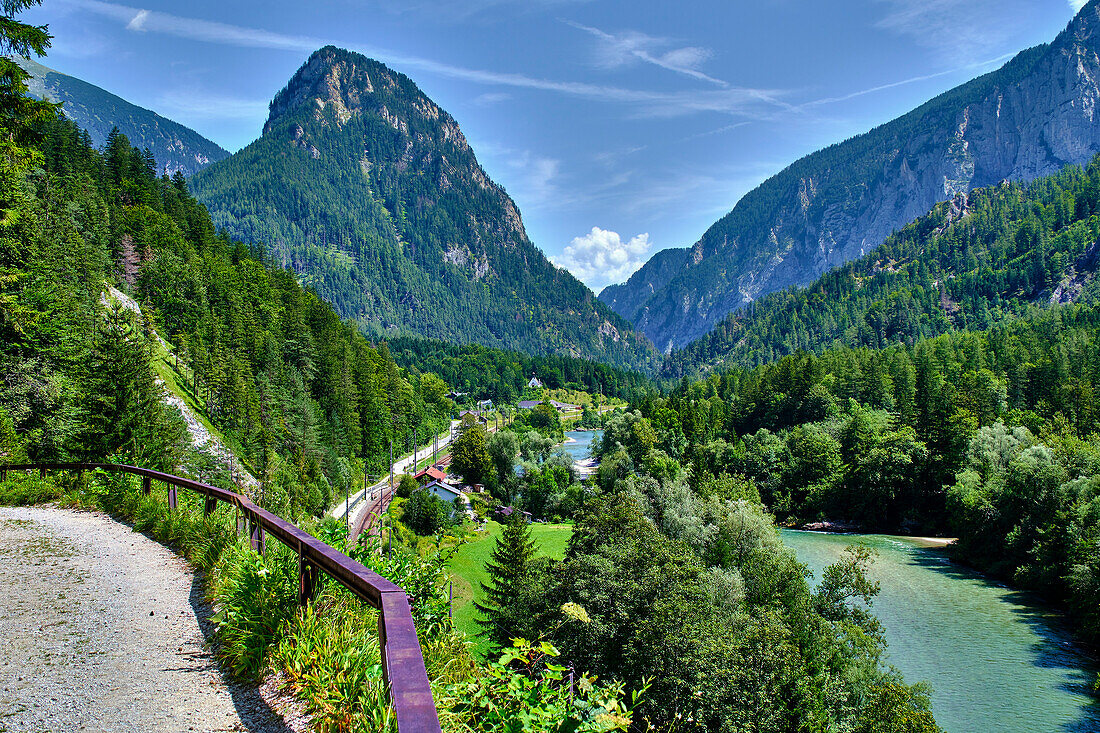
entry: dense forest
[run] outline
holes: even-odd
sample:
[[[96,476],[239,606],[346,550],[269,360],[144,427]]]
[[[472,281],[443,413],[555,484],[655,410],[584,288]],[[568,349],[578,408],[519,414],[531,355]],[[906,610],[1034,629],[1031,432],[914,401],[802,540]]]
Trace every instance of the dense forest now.
[[[611,367],[598,362],[566,356],[535,356],[472,344],[458,345],[432,340],[406,337],[388,340],[387,344],[392,357],[400,366],[415,372],[429,372],[440,377],[457,392],[466,393],[470,399],[491,399],[498,404],[512,403],[519,399],[532,376],[537,377],[548,389],[572,389],[629,401],[642,393],[657,389],[649,378],[639,373]]]
[[[153,329],[173,344],[181,366],[176,376],[215,426],[221,429],[262,483],[265,503],[288,513],[318,513],[363,472],[383,472],[390,439],[401,445],[412,428],[425,435],[445,428],[451,416],[444,383],[427,375],[408,381],[384,349],[375,350],[326,303],[260,254],[215,232],[207,212],[188,193],[183,176],[157,177],[151,153],[133,148],[124,136],[113,132],[102,151],[92,148],[88,134],[44,107],[41,119],[24,133],[28,144],[7,155],[2,173],[5,222],[0,281],[0,409],[22,438],[22,451],[34,459],[112,458],[171,470],[178,462],[187,443],[177,411],[164,405],[153,359],[164,349]],[[131,292],[142,308],[142,318],[103,297],[109,282]]]
[[[1001,324],[987,331],[955,333],[883,349],[836,347],[817,354],[802,352],[753,369],[728,369],[693,383],[685,378],[668,395],[645,400],[604,434],[602,472],[642,472],[654,477],[667,493],[689,490],[705,498],[759,497],[779,520],[796,525],[822,519],[869,530],[957,535],[956,558],[1010,582],[1068,604],[1090,642],[1100,641],[1100,462],[1096,392],[1100,385],[1100,308],[1078,305],[1058,307]]]
[[[329,47],[317,50],[273,101],[263,136],[235,155],[196,174],[191,181],[196,196],[210,208],[215,224],[248,243],[264,244],[273,259],[294,270],[344,317],[356,320],[365,331],[375,336],[409,334],[461,343],[475,343],[539,354],[563,354],[596,359],[618,366],[645,368],[660,360],[650,344],[568,272],[554,266],[528,239],[515,204],[484,172],[455,121],[419,90],[411,79],[357,53]]]
[[[712,332],[667,358],[662,375],[672,379],[722,365],[750,365],[764,363],[801,350],[819,351],[834,345],[884,347],[894,343],[913,344],[918,339],[958,330],[979,330],[1023,314],[1038,304],[1094,298],[1093,276],[1100,260],[1100,217],[1100,161],[1095,160],[1084,169],[1072,165],[1056,175],[1024,184],[1006,183],[960,195],[897,232],[867,256],[829,272],[808,287],[771,294],[722,321]]]

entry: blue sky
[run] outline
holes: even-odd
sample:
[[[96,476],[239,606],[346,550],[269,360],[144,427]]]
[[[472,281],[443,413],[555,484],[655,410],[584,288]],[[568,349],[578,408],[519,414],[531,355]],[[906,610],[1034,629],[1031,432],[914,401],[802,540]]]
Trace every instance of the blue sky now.
[[[994,68],[1024,48],[1052,40],[1084,0],[704,0],[700,1],[468,0],[245,2],[201,0],[140,4],[80,0],[48,0],[22,18],[49,25],[56,40],[46,63],[189,126],[233,151],[259,136],[270,100],[314,49],[329,43],[365,53],[405,73],[458,120],[487,172],[517,200],[532,241],[596,290],[625,278],[660,248],[690,245],[752,187],[803,155],[894,118],[938,93]]]

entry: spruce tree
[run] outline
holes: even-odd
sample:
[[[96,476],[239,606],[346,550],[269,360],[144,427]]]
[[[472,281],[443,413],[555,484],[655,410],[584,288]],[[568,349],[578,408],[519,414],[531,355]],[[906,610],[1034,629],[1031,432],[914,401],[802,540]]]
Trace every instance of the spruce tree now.
[[[524,636],[530,627],[530,618],[528,596],[532,574],[532,566],[537,547],[531,537],[530,528],[520,512],[516,511],[505,525],[486,566],[489,582],[480,584],[484,594],[484,601],[474,603],[481,616],[482,634],[499,646],[508,646],[512,638]]]

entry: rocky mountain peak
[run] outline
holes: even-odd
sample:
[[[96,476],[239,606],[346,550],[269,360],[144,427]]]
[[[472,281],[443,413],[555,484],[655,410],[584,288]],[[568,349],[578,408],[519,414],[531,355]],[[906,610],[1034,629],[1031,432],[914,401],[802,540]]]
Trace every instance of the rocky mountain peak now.
[[[313,53],[269,104],[269,116],[264,128],[265,135],[287,116],[294,115],[304,108],[313,110],[314,119],[324,118],[326,110],[331,110],[338,127],[342,128],[353,117],[372,110],[396,130],[411,138],[410,128],[428,129],[438,143],[449,143],[463,150],[469,150],[468,142],[453,118],[434,103],[409,78],[366,56],[332,46],[326,46]]]
[[[1076,45],[1096,48],[1100,43],[1100,0],[1090,0],[1078,13],[1063,32],[1056,38],[1052,45],[1056,48],[1062,48]]]

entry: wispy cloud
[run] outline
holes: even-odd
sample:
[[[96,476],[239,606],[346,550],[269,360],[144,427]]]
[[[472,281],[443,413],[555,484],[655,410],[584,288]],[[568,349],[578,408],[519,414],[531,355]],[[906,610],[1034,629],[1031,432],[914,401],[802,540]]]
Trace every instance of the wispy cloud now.
[[[783,91],[729,86],[712,90],[661,92],[579,82],[544,79],[518,73],[473,69],[359,44],[346,44],[352,48],[403,70],[416,69],[443,77],[492,86],[545,91],[602,102],[635,105],[646,115],[673,116],[709,111],[760,118],[777,109],[795,109],[792,105],[780,99]],[[312,51],[334,40],[300,35],[291,35],[175,15],[96,0],[59,0],[64,3],[120,22],[134,32],[158,33],[198,41],[228,45],[291,51],[300,53]]]
[[[1089,0],[1067,0],[1069,5],[1074,12],[1079,12]]]
[[[651,248],[648,233],[639,234],[624,242],[619,233],[594,226],[589,233],[572,239],[571,243],[565,247],[561,255],[551,258],[555,264],[568,270],[583,282],[596,291],[611,283],[624,281],[645,263]]]
[[[912,39],[914,43],[932,50],[944,60],[954,64],[975,61],[1003,51],[1034,15],[1033,0],[893,0],[878,0],[880,4],[887,6],[887,12],[875,25],[881,29]]]
[[[994,58],[924,75],[920,75],[897,81],[874,86],[838,96],[821,98],[804,103],[801,107],[810,107],[827,104],[846,101],[873,93],[963,72],[990,67],[1005,61],[1015,55],[1014,53],[1007,53]]]
[[[473,100],[473,104],[481,106],[486,106],[501,103],[511,99],[513,95],[502,92],[489,92],[477,96]]]
[[[254,100],[223,96],[196,89],[177,89],[165,92],[156,98],[156,107],[165,113],[188,119],[254,119],[264,117],[268,110],[268,103],[264,100]]]
[[[599,51],[600,65],[609,68],[615,68],[640,61],[652,65],[724,88],[730,85],[723,80],[710,76],[697,68],[713,54],[709,49],[692,46],[684,46],[677,48],[666,48],[673,43],[667,39],[653,37],[637,31],[628,31],[615,35],[596,28],[569,21],[564,22],[595,37],[602,42]]]

